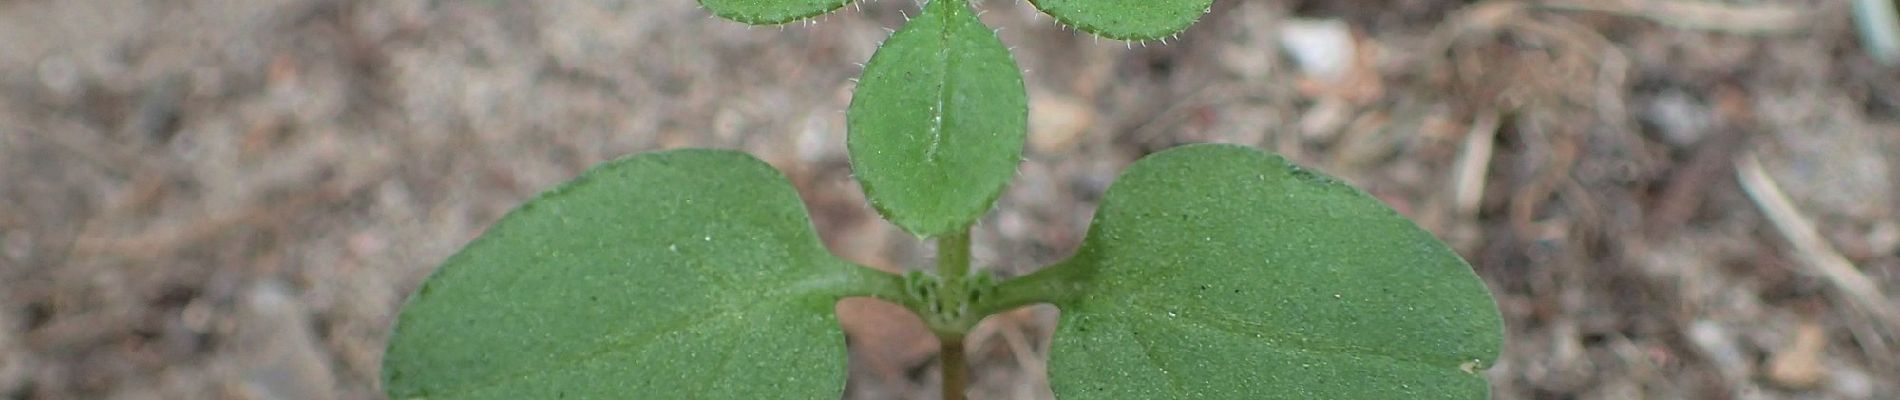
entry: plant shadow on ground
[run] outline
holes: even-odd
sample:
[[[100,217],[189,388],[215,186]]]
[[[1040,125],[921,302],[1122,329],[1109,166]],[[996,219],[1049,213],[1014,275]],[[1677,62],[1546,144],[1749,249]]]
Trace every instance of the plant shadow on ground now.
[[[432,267],[516,203],[597,163],[631,152],[691,146],[745,149],[788,171],[833,252],[870,265],[922,265],[925,253],[865,206],[845,163],[843,113],[855,67],[913,4],[874,1],[807,27],[751,28],[707,17],[690,2],[511,2],[201,1],[125,4],[101,1],[13,2],[0,8],[0,189],[0,393],[7,398],[373,397],[380,351],[395,307]],[[1900,290],[1899,218],[1900,80],[1860,52],[1841,2],[1783,0],[1676,10],[1417,1],[1222,1],[1208,19],[1168,45],[1129,46],[1060,30],[1026,6],[999,0],[981,4],[1029,73],[1032,122],[1028,159],[997,210],[978,225],[976,260],[1012,276],[1072,252],[1108,180],[1138,156],[1191,141],[1240,143],[1269,149],[1362,186],[1460,249],[1497,293],[1509,327],[1507,351],[1490,376],[1500,398],[1717,398],[1733,396],[1871,398],[1900,391],[1892,321],[1866,309]],[[935,343],[901,308],[847,301],[839,306],[853,341],[851,398],[931,398]],[[1039,378],[1054,310],[1030,309],[999,316],[970,336],[976,398],[1045,398]],[[1301,40],[1339,40],[1338,26],[1313,19],[1342,21],[1357,51],[1303,68]],[[1858,274],[1828,276],[1825,265],[1845,260]],[[1847,289],[1863,278],[1883,299]]]

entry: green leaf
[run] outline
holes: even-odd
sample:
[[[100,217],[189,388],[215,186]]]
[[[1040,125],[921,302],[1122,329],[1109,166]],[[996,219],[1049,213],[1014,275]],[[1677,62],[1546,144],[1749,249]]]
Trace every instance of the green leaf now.
[[[1494,302],[1468,265],[1438,240],[1365,193],[1330,178],[1245,147],[1198,144],[1161,152],[1134,164],[1107,192],[1083,246],[1072,259],[1022,279],[1030,283],[1059,283],[1039,287],[1062,311],[1049,371],[1054,392],[1063,399],[1483,399],[1488,392],[1486,381],[1478,372],[1500,352],[1502,322]],[[1006,283],[999,291],[1025,291],[1028,287]]]
[[[757,25],[766,25],[787,23],[828,13],[849,4],[851,0],[699,0],[700,4],[717,16],[739,22]]]
[[[1038,8],[1064,24],[1096,35],[1119,40],[1153,40],[1160,39],[1179,33],[1195,22],[1210,9],[1213,0],[1029,0]]]
[[[867,65],[848,112],[848,148],[853,169],[874,208],[897,225],[919,236],[938,236],[961,230],[985,213],[1016,172],[1027,133],[1027,97],[1020,71],[1005,46],[962,0],[934,0],[926,5],[924,11],[886,41]]]
[[[784,177],[765,164],[740,152],[684,150],[634,156],[608,163],[519,207],[450,259],[411,298],[400,315],[384,363],[384,387],[391,398],[518,399],[601,398],[836,398],[844,385],[845,342],[834,315],[834,302],[845,296],[901,296],[901,279],[847,263],[827,253],[815,234],[799,198]]]

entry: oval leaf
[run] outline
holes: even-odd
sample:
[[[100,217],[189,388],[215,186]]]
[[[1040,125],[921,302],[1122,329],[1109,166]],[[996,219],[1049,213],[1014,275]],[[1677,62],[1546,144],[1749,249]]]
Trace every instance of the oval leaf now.
[[[840,261],[826,251],[814,232],[798,196],[781,174],[751,156],[727,151],[689,150],[640,155],[608,163],[516,209],[448,261],[413,295],[399,316],[384,362],[385,391],[393,398],[522,399],[591,398],[836,398],[842,393],[846,352],[833,307],[837,299],[896,278]]]
[[[873,207],[889,220],[918,236],[937,236],[963,229],[986,212],[1015,173],[1027,133],[1027,99],[1020,71],[1005,46],[962,0],[935,0],[927,4],[924,12],[887,40],[868,63],[848,111],[848,146],[852,167]]]
[[[849,4],[851,0],[699,0],[700,4],[717,16],[739,22],[758,25],[783,24],[828,13]]]
[[[1154,40],[1171,36],[1184,30],[1209,11],[1213,0],[1030,0],[1036,7],[1064,24],[1099,36],[1121,40]]]
[[[1483,399],[1489,389],[1479,370],[1497,356],[1501,340],[1502,320],[1487,290],[1465,262],[1430,234],[1357,189],[1249,148],[1223,145],[1194,145],[1157,153],[1135,164],[1108,190],[1084,244],[1075,257],[1044,272],[1063,276],[1074,290],[1057,303],[1062,313],[1052,352],[1050,376],[1055,393],[1062,399]]]

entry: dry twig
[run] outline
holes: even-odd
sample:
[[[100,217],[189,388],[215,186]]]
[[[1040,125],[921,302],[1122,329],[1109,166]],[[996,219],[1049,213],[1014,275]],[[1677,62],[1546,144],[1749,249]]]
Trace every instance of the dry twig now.
[[[1462,218],[1469,218],[1475,215],[1481,203],[1495,144],[1495,139],[1500,127],[1500,117],[1495,109],[1480,112],[1464,140],[1464,146],[1458,159],[1453,182],[1454,204],[1457,215]]]
[[[1886,65],[1900,64],[1900,12],[1896,11],[1895,3],[1891,0],[1854,0],[1854,14],[1862,39],[1863,45],[1876,60]]]
[[[1892,334],[1900,333],[1900,317],[1893,304],[1880,290],[1876,284],[1821,237],[1812,221],[1802,215],[1776,183],[1764,170],[1757,156],[1752,151],[1741,154],[1735,161],[1738,181],[1746,193],[1782,236],[1793,245],[1798,257],[1811,271],[1824,279],[1836,289],[1837,299],[1859,309]],[[1871,354],[1892,354],[1885,351],[1885,343],[1877,337],[1860,339]]]
[[[1768,3],[1758,4],[1729,4],[1710,1],[1678,0],[1571,0],[1545,3],[1538,6],[1543,9],[1562,11],[1586,11],[1645,18],[1662,24],[1684,29],[1702,30],[1735,34],[1764,35],[1785,35],[1797,33],[1808,28],[1809,14],[1789,5]]]

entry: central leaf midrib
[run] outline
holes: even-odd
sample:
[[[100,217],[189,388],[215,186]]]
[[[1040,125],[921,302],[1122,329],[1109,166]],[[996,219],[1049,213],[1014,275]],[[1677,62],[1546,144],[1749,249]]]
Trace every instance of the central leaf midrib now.
[[[944,140],[945,115],[952,83],[952,75],[955,71],[952,67],[953,61],[953,36],[958,26],[953,19],[957,10],[949,7],[960,7],[960,4],[954,4],[957,0],[932,0],[950,2],[940,6],[946,8],[938,15],[942,28],[938,36],[939,44],[935,67],[941,72],[938,77],[935,105],[932,109],[932,123],[929,130],[930,140],[924,157],[927,165],[938,165],[940,149]],[[939,5],[932,4],[926,7]]]

